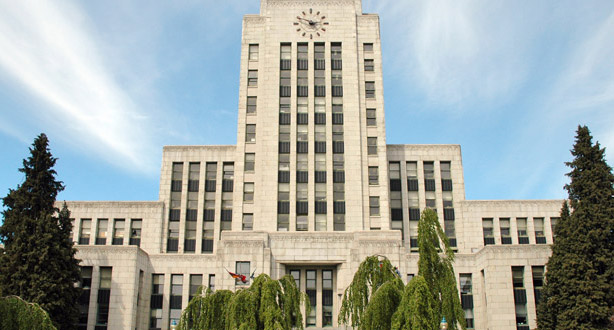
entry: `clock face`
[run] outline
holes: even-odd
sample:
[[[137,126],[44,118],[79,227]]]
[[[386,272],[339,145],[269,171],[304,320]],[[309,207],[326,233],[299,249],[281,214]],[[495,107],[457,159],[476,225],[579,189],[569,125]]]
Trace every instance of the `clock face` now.
[[[296,30],[301,36],[306,37],[310,39],[321,36],[326,30],[329,24],[326,20],[326,16],[319,11],[313,10],[311,7],[309,10],[303,11],[298,15],[297,15],[293,24],[296,28]]]

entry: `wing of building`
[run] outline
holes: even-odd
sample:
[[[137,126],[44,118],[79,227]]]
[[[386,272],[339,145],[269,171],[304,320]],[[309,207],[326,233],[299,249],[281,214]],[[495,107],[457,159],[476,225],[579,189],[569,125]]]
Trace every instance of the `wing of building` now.
[[[471,329],[527,329],[536,327],[536,307],[561,200],[509,201],[465,201],[461,148],[457,145],[386,145],[381,51],[378,14],[362,14],[361,0],[262,0],[259,15],[245,15],[243,22],[237,137],[237,146],[164,146],[158,202],[67,202],[74,218],[74,238],[82,260],[84,296],[81,300],[81,328],[86,329],[168,329],[201,285],[216,289],[234,289],[248,285],[231,277],[227,271],[248,276],[265,272],[276,279],[290,272],[310,298],[314,309],[304,322],[315,327],[336,326],[341,296],[364,257],[376,254],[388,257],[407,281],[417,272],[417,225],[422,209],[434,208],[457,254],[455,265],[463,306]]]

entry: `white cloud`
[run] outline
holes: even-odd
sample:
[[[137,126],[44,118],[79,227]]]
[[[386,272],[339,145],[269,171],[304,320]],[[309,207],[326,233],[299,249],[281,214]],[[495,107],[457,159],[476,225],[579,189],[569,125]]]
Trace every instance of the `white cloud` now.
[[[37,112],[29,114],[31,121],[35,121],[45,131],[55,133],[76,145],[97,155],[114,164],[149,172],[154,171],[152,159],[152,145],[149,119],[125,92],[105,65],[93,36],[89,32],[88,19],[78,7],[63,1],[13,1],[5,0],[0,3],[0,69],[19,83],[42,102],[31,106]],[[14,125],[10,120],[0,124],[4,126]]]

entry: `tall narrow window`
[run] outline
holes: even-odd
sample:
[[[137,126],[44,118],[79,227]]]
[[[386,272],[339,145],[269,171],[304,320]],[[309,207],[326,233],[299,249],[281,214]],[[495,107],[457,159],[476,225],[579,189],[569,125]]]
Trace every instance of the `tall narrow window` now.
[[[246,137],[245,141],[248,143],[255,143],[256,141],[256,125],[254,124],[247,124],[246,127]]]
[[[245,156],[244,171],[247,172],[254,172],[255,168],[255,153],[246,153]]]
[[[331,43],[331,69],[334,70],[342,70],[342,44],[340,43]]]
[[[107,329],[108,320],[109,312],[109,306],[111,289],[112,277],[112,267],[100,267],[100,279],[97,302],[98,302],[96,325],[96,329]]]
[[[247,102],[246,113],[249,114],[255,114],[257,110],[257,97],[255,96],[248,96],[247,98]]]
[[[81,219],[81,224],[79,238],[79,244],[84,245],[85,245],[89,244],[91,232],[91,219]]]
[[[333,281],[332,270],[322,270],[322,326],[332,326],[333,302]]]
[[[368,169],[369,181],[369,185],[379,185],[379,177],[378,166],[369,166]]]
[[[512,242],[510,227],[510,219],[508,218],[500,218],[499,221],[500,226],[501,242],[503,244],[511,244]]]
[[[289,202],[290,198],[289,197],[290,191],[288,183],[278,183],[278,211],[277,209],[278,217],[278,231],[289,231]]]
[[[298,43],[297,48],[297,69],[300,70],[307,70],[308,68],[308,44],[306,43]]]
[[[258,71],[256,70],[248,70],[248,87],[256,87],[258,84]]]
[[[98,225],[96,239],[96,245],[105,245],[106,243],[108,227],[108,219],[98,219]]]
[[[325,47],[324,43],[315,43],[314,48],[314,66],[315,70],[324,70],[325,68]]]
[[[189,220],[185,222],[184,250],[184,252],[188,253],[195,252],[196,248],[196,241],[197,221],[195,220]]]
[[[112,243],[114,245],[123,245],[124,240],[125,220],[123,219],[115,219],[114,222],[113,236]]]
[[[532,266],[532,277],[533,281],[534,293],[535,305],[537,306],[539,303],[541,296],[541,292],[543,288],[544,282],[544,266]]]
[[[418,220],[416,220],[410,219],[409,224],[410,245],[410,249],[413,253],[414,252],[418,251]]]
[[[164,274],[152,274],[152,288],[150,300],[150,329],[160,329],[163,327],[162,322],[162,314],[164,286]]]
[[[546,238],[544,232],[544,218],[533,218],[535,234],[536,244],[545,244],[546,242]]]
[[[374,71],[374,60],[372,59],[365,59],[364,62],[364,71]]]
[[[223,165],[223,174],[222,191],[225,192],[231,192],[233,191],[234,183],[234,163],[232,162],[224,162]]]
[[[556,230],[556,225],[560,220],[560,218],[558,217],[552,217],[550,218],[551,226],[551,230],[553,241],[554,241],[556,235],[555,228]]]
[[[183,275],[179,274],[171,274],[171,282],[170,305],[170,309],[169,314],[170,324],[179,324],[179,320],[181,316],[182,306],[183,279]]]
[[[248,203],[252,203],[254,199],[254,183],[252,182],[248,182],[244,183],[244,199],[243,197],[244,202]]]
[[[205,184],[205,191],[208,192],[215,192],[216,190],[216,183],[217,167],[217,163],[213,162],[208,162],[207,164],[206,162]]]
[[[423,164],[424,177],[425,185],[425,191],[435,191],[435,187],[434,166],[434,162],[430,161],[424,161]]]
[[[491,218],[483,218],[482,221],[483,231],[484,245],[490,245],[495,244],[494,234],[493,229],[493,219]]]
[[[442,189],[444,191],[450,191],[450,193],[453,189],[452,183],[451,168],[451,162],[449,161],[441,161],[440,164],[441,179]]]
[[[526,291],[524,285],[524,266],[512,266],[512,276],[514,292],[514,297],[516,318],[517,330],[529,330],[529,326],[528,321]]]
[[[369,99],[375,98],[375,82],[371,81],[367,81],[366,83],[365,81],[365,97]]]
[[[326,130],[324,125],[316,125],[315,128],[314,141],[315,139],[315,152],[316,154],[321,153],[326,153]]]
[[[301,289],[301,279],[301,271],[297,269],[293,270],[290,270],[289,274],[294,278],[296,286],[300,291]]]
[[[282,43],[280,49],[280,70],[290,70],[291,68],[291,44],[286,43]]]
[[[465,317],[467,324],[467,329],[473,329],[474,327],[473,305],[472,282],[472,274],[459,274],[460,284],[461,304],[463,309],[465,313]]]
[[[198,192],[199,190],[200,165],[200,163],[198,162],[191,162],[190,164],[189,162],[188,184],[188,192]],[[190,208],[189,205],[188,208]]]
[[[311,307],[311,313],[307,316],[306,320],[307,326],[316,326],[317,294],[317,287],[316,270],[306,270],[306,293],[310,301]]]
[[[368,155],[377,155],[377,137],[368,137],[367,140],[367,150]]]
[[[167,252],[178,252],[178,245],[180,225],[182,189],[183,167],[183,163],[176,162],[172,164],[173,173],[172,173],[170,205],[167,240]]]
[[[250,44],[249,47],[249,60],[252,61],[258,61],[259,57],[259,45],[257,44]]]
[[[244,213],[243,215],[242,230],[247,231],[251,231],[253,228],[253,214],[251,213]]]
[[[91,289],[92,279],[92,273],[93,267],[89,266],[81,266],[81,270],[79,286],[82,290],[81,292],[81,296],[79,300],[79,308],[78,329],[86,329],[87,327],[89,312],[89,306]]]
[[[201,274],[191,274],[190,277],[189,297],[189,301],[195,296],[197,295],[198,291],[198,290],[203,284],[203,275]]]
[[[209,274],[208,283],[208,287],[211,291],[215,291],[215,274]]]
[[[371,108],[366,110],[366,114],[367,126],[376,126],[377,122],[376,117],[376,109]]]
[[[380,214],[380,208],[379,197],[377,196],[370,196],[369,199],[369,212],[370,216],[379,216]]]
[[[517,225],[518,243],[521,244],[529,244],[529,238],[527,230],[527,218],[518,218],[516,219]]]
[[[233,192],[222,192],[222,204],[221,217],[220,230],[222,231],[231,230],[232,226],[232,221],[233,199]]]
[[[142,220],[140,219],[132,219],[131,222],[130,241],[130,245],[133,245],[140,246],[141,236]]]
[[[434,191],[425,191],[425,202],[426,207],[431,209],[436,212],[437,212],[436,197],[436,195]]]
[[[419,200],[418,185],[418,181],[417,172],[418,174],[417,166],[417,162],[413,161],[408,161],[410,162],[406,162],[407,184],[408,195],[409,219],[412,220],[419,220],[420,216]]]
[[[325,70],[315,70],[314,73],[314,77],[315,91],[314,95],[317,97],[322,97],[322,98],[326,96],[326,87],[325,80],[326,82],[325,74]]]

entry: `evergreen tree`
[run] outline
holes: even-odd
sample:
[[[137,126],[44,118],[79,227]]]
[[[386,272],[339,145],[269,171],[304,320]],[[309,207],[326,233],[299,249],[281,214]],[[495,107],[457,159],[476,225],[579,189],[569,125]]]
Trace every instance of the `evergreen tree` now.
[[[614,177],[611,167],[605,162],[605,149],[600,148],[599,143],[593,144],[591,134],[586,126],[578,126],[575,144],[571,152],[574,157],[573,161],[566,163],[572,170],[568,173],[571,182],[564,187],[568,190],[571,213],[565,202],[561,214],[561,218],[555,229],[556,238],[552,247],[552,254],[547,265],[546,282],[538,311],[538,325],[540,329],[613,329],[612,318],[614,309]]]
[[[35,139],[28,158],[23,161],[23,168],[18,170],[25,175],[25,181],[14,190],[10,188],[8,194],[3,200],[4,209],[3,214],[4,221],[0,229],[0,238],[5,246],[0,252],[0,290],[3,295],[15,295],[25,300],[39,305],[48,312],[55,325],[60,329],[75,329],[78,316],[78,299],[81,291],[73,285],[79,280],[80,272],[78,262],[75,258],[76,251],[69,236],[72,226],[69,218],[70,214],[65,204],[61,211],[54,206],[58,193],[64,189],[62,182],[55,180],[56,173],[53,167],[56,161],[52,156],[48,148],[48,138],[42,133]]]

